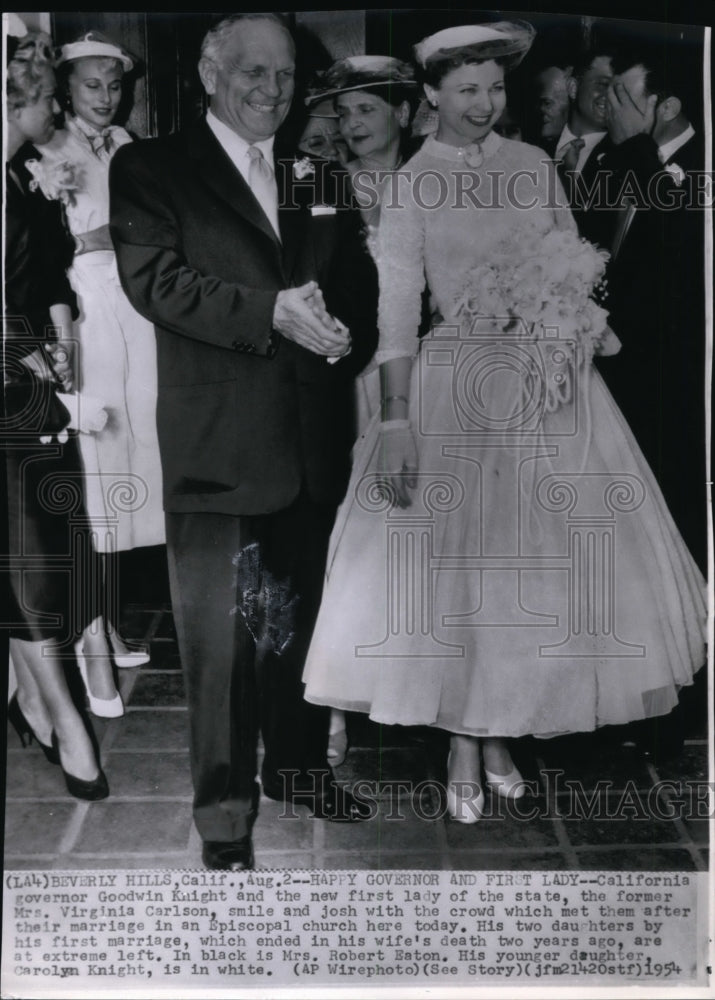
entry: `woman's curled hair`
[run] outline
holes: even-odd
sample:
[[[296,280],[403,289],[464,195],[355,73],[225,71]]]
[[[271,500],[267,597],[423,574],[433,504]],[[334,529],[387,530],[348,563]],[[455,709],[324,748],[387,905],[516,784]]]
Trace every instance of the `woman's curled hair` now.
[[[419,75],[421,82],[439,90],[442,81],[448,73],[465,65],[482,63],[488,61],[493,61],[504,67],[505,73],[518,63],[518,57],[493,55],[485,56],[483,47],[466,45],[447,53],[443,56],[429,60],[426,66],[421,68]]]
[[[52,51],[49,38],[44,32],[31,32],[19,40],[11,59],[7,62],[6,91],[7,108],[11,110],[33,105],[37,102],[47,82],[48,75],[52,70]]]

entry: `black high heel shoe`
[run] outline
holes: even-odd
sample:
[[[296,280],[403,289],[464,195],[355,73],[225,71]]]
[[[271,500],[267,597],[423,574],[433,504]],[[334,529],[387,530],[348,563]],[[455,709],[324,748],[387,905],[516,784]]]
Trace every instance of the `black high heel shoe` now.
[[[20,739],[23,748],[30,745],[34,739],[44,754],[49,763],[56,765],[60,764],[59,754],[54,746],[47,746],[40,741],[19,705],[16,692],[8,705],[7,717],[15,729]],[[24,741],[27,736],[27,743]]]
[[[81,779],[67,772],[62,765],[59,755],[59,748],[57,736],[53,732],[53,749],[57,752],[58,759],[65,781],[67,789],[71,795],[77,798],[89,801],[98,801],[109,796],[109,788],[105,775],[100,766],[98,776],[92,780]]]

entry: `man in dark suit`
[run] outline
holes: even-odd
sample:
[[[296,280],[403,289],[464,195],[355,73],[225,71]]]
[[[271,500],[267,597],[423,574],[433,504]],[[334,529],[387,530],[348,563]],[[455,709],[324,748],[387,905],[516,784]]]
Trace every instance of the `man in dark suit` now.
[[[364,819],[368,810],[335,784],[325,761],[329,712],[303,702],[301,673],[321,595],[327,545],[336,507],[346,488],[351,440],[350,333],[359,345],[361,313],[354,300],[371,296],[359,270],[360,256],[334,252],[341,238],[324,239],[325,227],[349,216],[320,205],[310,211],[308,178],[297,178],[293,163],[274,155],[274,136],[287,114],[293,94],[294,44],[278,16],[268,14],[225,17],[204,39],[199,72],[211,106],[206,119],[184,132],[127,146],[116,155],[111,172],[112,228],[123,286],[136,308],[155,323],[158,345],[159,387],[158,412],[172,597],[189,707],[195,821],[204,843],[203,858],[208,867],[238,870],[253,866],[251,830],[256,811],[256,743],[260,727],[265,749],[262,771],[263,793],[271,798],[312,806],[314,816],[340,820]],[[345,261],[357,269],[344,274]]]
[[[614,59],[615,79],[609,97],[608,123],[610,143],[600,165],[608,180],[607,204],[600,209],[599,225],[611,256],[607,268],[607,301],[609,323],[623,344],[619,353],[595,361],[655,475],[674,520],[700,568],[706,572],[705,363],[704,267],[705,213],[697,203],[698,183],[704,163],[702,141],[686,116],[676,71],[679,53],[645,50]],[[655,757],[668,758],[681,751],[686,728],[681,704],[668,716],[630,727],[638,745]]]
[[[569,103],[568,120],[556,141],[554,157],[581,235],[593,242],[599,242],[597,225],[600,217],[587,211],[589,205],[598,198],[600,161],[609,143],[607,128],[607,93],[613,77],[611,51],[604,48],[591,48],[578,57],[566,82]]]
[[[684,539],[703,570],[706,565],[705,485],[704,334],[704,212],[697,207],[697,177],[704,167],[702,140],[684,113],[683,102],[676,91],[677,54],[645,51],[615,61],[615,84],[609,96],[609,147],[601,161],[609,181],[608,204],[599,211],[604,248],[612,253],[607,269],[609,322],[623,344],[620,353],[596,360],[601,372],[649,462]]]
[[[551,157],[555,157],[557,144],[567,123],[569,110],[568,82],[571,78],[572,66],[554,64],[543,67],[534,77],[534,97],[537,104],[539,123],[537,142]]]

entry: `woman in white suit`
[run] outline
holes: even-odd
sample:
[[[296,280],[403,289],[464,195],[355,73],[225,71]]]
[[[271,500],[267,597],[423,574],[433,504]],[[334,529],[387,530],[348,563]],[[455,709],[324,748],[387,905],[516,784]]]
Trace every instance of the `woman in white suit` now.
[[[105,618],[93,622],[76,649],[92,712],[104,716],[122,715],[123,706],[113,681],[109,652],[117,666],[136,666],[149,661],[146,649],[128,647],[116,631],[113,608],[117,606],[115,553],[165,542],[161,492],[161,476],[156,427],[156,350],[153,326],[133,309],[120,286],[109,229],[109,197],[108,178],[111,159],[118,148],[132,141],[125,129],[112,124],[120,106],[124,75],[133,68],[133,60],[123,49],[93,30],[62,48],[58,63],[59,91],[68,115],[65,125],[42,150],[43,158],[71,164],[72,194],[65,207],[67,223],[75,240],[75,256],[69,277],[77,297],[80,314],[73,328],[79,351],[78,372],[81,397],[94,399],[106,409],[108,421],[101,431],[79,435],[85,474],[85,500],[98,552],[104,553]]]

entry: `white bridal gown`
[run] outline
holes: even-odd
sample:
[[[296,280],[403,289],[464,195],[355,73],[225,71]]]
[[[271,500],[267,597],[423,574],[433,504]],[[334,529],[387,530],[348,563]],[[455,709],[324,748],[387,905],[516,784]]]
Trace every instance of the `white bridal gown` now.
[[[383,204],[378,260],[381,286],[379,362],[398,356],[414,356],[409,415],[419,450],[419,475],[409,508],[392,507],[378,476],[379,414],[375,415],[356,448],[351,482],[334,530],[323,602],[305,669],[306,697],[313,702],[367,713],[377,722],[433,725],[455,733],[502,736],[543,735],[581,731],[667,713],[704,661],[705,582],[682,540],[633,435],[597,372],[590,366],[578,370],[573,400],[551,413],[544,410],[538,392],[521,405],[530,349],[506,334],[472,338],[453,313],[467,276],[504,238],[574,227],[553,172],[539,149],[492,134],[483,142],[483,164],[469,168],[460,150],[429,137],[404,170],[398,205]],[[418,343],[420,295],[426,279],[444,322]],[[458,199],[469,172],[482,205]],[[421,188],[409,182],[422,174]]]

